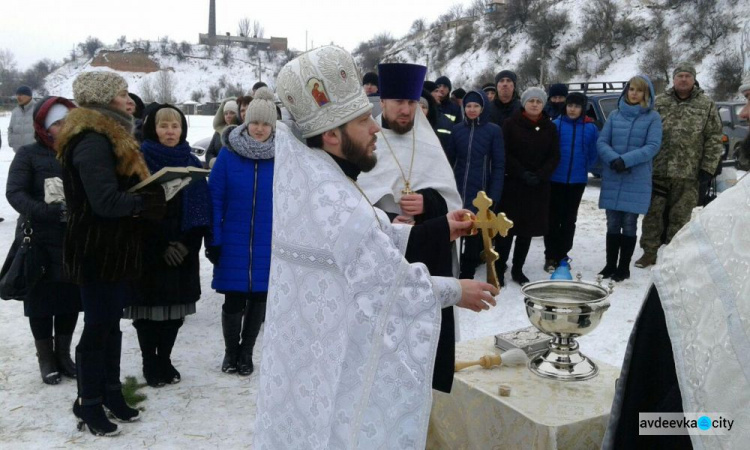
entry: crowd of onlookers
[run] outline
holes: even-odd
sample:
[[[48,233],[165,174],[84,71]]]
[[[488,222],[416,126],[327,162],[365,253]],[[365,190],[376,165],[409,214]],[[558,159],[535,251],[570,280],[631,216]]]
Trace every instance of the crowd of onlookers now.
[[[78,394],[72,411],[93,433],[111,435],[119,431],[104,412],[121,421],[138,420],[139,412],[126,404],[120,385],[121,317],[131,319],[139,340],[145,381],[152,387],[179,382],[182,376],[169,358],[185,317],[194,313],[201,294],[198,257],[203,246],[215,270],[211,287],[225,296],[221,318],[225,349],[221,371],[246,375],[253,373],[252,351],[264,317],[269,282],[276,120],[282,118],[271,90],[260,82],[248,96],[224,99],[213,120],[215,133],[207,152],[208,180],[153,182],[136,191],[131,188],[166,167],[203,167],[186,140],[188,124],[181,110],[169,104],[143,104],[116,72],[90,72],[79,75],[73,85],[75,103],[53,95],[34,102],[29,87],[17,88],[18,107],[12,113],[7,139],[16,153],[7,178],[6,198],[20,215],[9,262],[24,236],[33,235],[34,244],[43,250],[48,263],[46,277],[29,288],[23,302],[35,343],[43,382],[56,385],[63,376],[78,379]],[[616,107],[600,131],[587,115],[588,97],[561,84],[520,90],[516,73],[505,69],[479,90],[454,89],[446,76],[425,82],[419,105],[439,139],[454,172],[456,186],[466,208],[477,211],[472,202],[480,190],[487,193],[514,224],[507,237],[498,236],[494,243],[500,257],[495,266],[502,284],[512,249],[511,280],[523,285],[529,281],[523,271],[532,238],[543,236],[547,271],[568,259],[573,246],[578,210],[591,171],[596,167],[602,178],[599,205],[607,222],[606,259],[601,275],[619,282],[628,278],[637,239],[637,217],[644,215],[641,245],[643,252],[635,267],[654,265],[657,252],[689,220],[690,214],[717,169],[722,152],[721,123],[714,103],[699,86],[693,65],[680,63],[673,72],[673,87],[657,96],[647,75],[633,76],[625,85]],[[461,256],[460,278],[474,278],[483,244],[480,237],[466,237]],[[367,95],[378,96],[378,74],[367,73],[362,84]],[[84,330],[71,358],[72,337],[80,311],[84,312]]]

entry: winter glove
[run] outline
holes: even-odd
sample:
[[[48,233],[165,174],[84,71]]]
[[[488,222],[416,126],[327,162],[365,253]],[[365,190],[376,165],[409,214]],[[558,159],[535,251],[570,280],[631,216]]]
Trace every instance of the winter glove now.
[[[138,192],[142,199],[142,207],[140,212],[135,214],[146,219],[157,221],[163,218],[166,212],[166,201],[165,192],[160,185],[151,185],[146,187]]]
[[[62,222],[67,222],[68,220],[68,213],[67,208],[65,203],[61,203],[63,204],[60,204],[59,221]]]
[[[176,245],[172,245],[175,243],[171,243],[167,248],[163,254],[163,258],[168,265],[174,267],[178,266],[182,263],[184,259],[184,255]]]
[[[705,206],[712,200],[710,191],[711,189],[711,182],[713,175],[703,170],[700,170],[698,175],[699,187],[698,191],[699,197],[698,205]]]
[[[221,246],[212,246],[214,245],[206,247],[205,252],[206,256],[213,265],[218,265],[220,259],[221,253]]]
[[[522,175],[521,177],[524,182],[527,186],[535,186],[539,185],[540,181],[539,177],[535,174],[534,173],[529,171],[525,171]]]
[[[618,173],[621,173],[626,171],[627,169],[624,160],[620,157],[619,157],[614,160],[610,162],[610,168]]]
[[[699,182],[702,186],[704,185],[708,185],[713,177],[713,174],[710,173],[703,170],[700,170],[698,176]]]

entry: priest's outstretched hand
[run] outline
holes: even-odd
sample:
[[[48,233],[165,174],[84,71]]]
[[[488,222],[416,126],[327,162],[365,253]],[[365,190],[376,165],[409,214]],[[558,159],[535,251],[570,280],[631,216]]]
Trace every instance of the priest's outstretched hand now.
[[[461,300],[457,304],[457,306],[479,312],[483,310],[487,310],[492,306],[496,306],[496,302],[494,296],[499,294],[499,290],[489,283],[474,280],[464,279],[459,280],[462,290]]]
[[[450,227],[450,240],[453,241],[460,237],[470,235],[472,232],[473,221],[476,217],[470,210],[464,209],[449,212],[447,215],[447,219]],[[472,221],[466,220],[467,214],[471,216]]]

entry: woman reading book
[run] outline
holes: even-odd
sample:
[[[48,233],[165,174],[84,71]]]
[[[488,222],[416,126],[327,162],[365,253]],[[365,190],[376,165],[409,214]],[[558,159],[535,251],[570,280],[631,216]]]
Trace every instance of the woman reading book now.
[[[168,202],[164,218],[148,230],[145,236],[144,261],[144,273],[139,283],[139,295],[136,301],[125,310],[125,318],[133,319],[143,357],[143,374],[148,386],[158,387],[179,382],[182,377],[172,364],[171,355],[179,330],[186,316],[194,313],[201,294],[199,271],[199,255],[203,239],[209,230],[210,218],[210,198],[207,182],[202,178],[194,181],[180,191]],[[193,155],[187,140],[187,121],[182,112],[172,105],[164,104],[156,107],[147,117],[143,126],[144,140],[140,147],[150,172],[155,173],[167,167],[172,168],[201,167],[200,161]]]

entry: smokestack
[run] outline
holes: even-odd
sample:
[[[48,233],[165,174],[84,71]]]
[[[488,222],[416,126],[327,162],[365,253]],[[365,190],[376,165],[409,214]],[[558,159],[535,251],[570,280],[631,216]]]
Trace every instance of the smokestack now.
[[[209,19],[209,29],[208,33],[210,38],[214,39],[216,35],[216,4],[215,0],[210,0]]]

